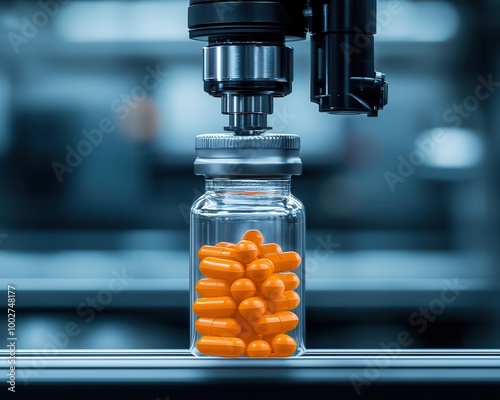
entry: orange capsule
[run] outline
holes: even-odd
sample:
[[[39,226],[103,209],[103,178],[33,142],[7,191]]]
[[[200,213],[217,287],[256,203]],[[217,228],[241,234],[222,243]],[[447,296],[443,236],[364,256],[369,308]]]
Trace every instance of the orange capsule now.
[[[293,251],[288,252],[270,254],[266,254],[266,258],[273,262],[274,268],[274,272],[280,272],[293,270],[299,267],[301,262],[301,258],[299,254]]]
[[[258,283],[255,285],[257,286],[257,290],[255,296],[257,297],[261,297],[259,298],[265,299],[264,295],[263,295],[261,290],[260,288],[260,284]]]
[[[257,358],[258,357],[262,358],[263,357],[268,357],[271,353],[271,345],[267,342],[263,340],[255,340],[250,343],[247,347],[246,352],[248,356],[253,358],[253,357]]]
[[[278,273],[274,275],[276,275],[284,282],[285,286],[285,291],[294,290],[298,287],[300,283],[300,279],[299,278],[295,273],[291,272],[287,272],[283,273]]]
[[[196,346],[201,353],[207,355],[219,356],[224,357],[238,357],[244,354],[246,348],[246,344],[242,339],[234,337],[203,336],[197,341]]]
[[[239,323],[233,318],[219,318],[199,317],[195,323],[195,327],[197,332],[203,335],[215,336],[234,337],[238,336],[241,332],[241,327]]]
[[[271,343],[272,349],[273,352],[282,357],[287,357],[293,354],[297,347],[296,341],[290,336],[285,334],[277,334],[273,339]]]
[[[243,235],[242,239],[252,241],[258,247],[262,246],[263,242],[264,242],[264,238],[261,232],[257,230],[253,229],[248,231]]]
[[[285,286],[283,281],[276,275],[272,275],[263,282],[260,287],[263,295],[267,298],[271,300],[275,300],[281,297],[285,290]]]
[[[298,324],[298,319],[297,315],[292,312],[288,311],[282,311],[274,314],[264,315],[254,321],[253,326],[254,329],[258,334],[265,335],[284,333],[295,329]]]
[[[282,296],[278,298],[273,300],[269,300],[266,302],[269,310],[274,313],[281,311],[286,311],[294,309],[300,304],[300,296],[296,292],[292,291],[285,291]]]
[[[263,244],[259,246],[258,252],[258,256],[259,258],[263,258],[263,256],[267,254],[280,253],[282,252],[282,249],[278,244],[274,243],[270,243],[266,244]]]
[[[264,300],[259,297],[251,297],[244,300],[239,304],[238,310],[242,317],[249,321],[253,321],[260,317],[265,313],[266,307]]]
[[[246,276],[252,280],[256,282],[260,282],[270,277],[274,270],[274,266],[273,266],[272,262],[266,259],[257,259],[248,264],[246,268]]]
[[[273,300],[265,299],[266,305],[266,313],[265,311],[264,315],[270,314],[273,314],[279,310],[276,309],[276,305],[275,305]]]
[[[248,240],[242,240],[237,243],[235,248],[236,249],[232,250],[234,255],[241,263],[245,264],[249,263],[257,258],[258,251],[258,247],[252,242]]]
[[[264,340],[270,344],[272,343],[272,341],[276,335],[277,334],[272,334],[268,335],[260,335],[260,337],[263,341]]]
[[[230,288],[230,292],[234,299],[240,301],[246,299],[255,295],[256,291],[256,287],[255,283],[251,280],[247,278],[242,278],[233,282]]]
[[[232,247],[213,246],[206,245],[201,247],[198,251],[198,256],[201,261],[207,257],[214,257],[231,260],[237,260],[233,252],[234,250]]]
[[[254,332],[253,329],[251,331],[247,331],[243,332],[243,330],[238,336],[238,337],[244,340],[244,341],[247,345],[256,340],[260,340],[260,335]]]
[[[210,317],[219,318],[230,317],[234,315],[237,309],[236,302],[232,298],[227,296],[221,297],[210,297],[197,299],[193,304],[193,310],[196,315],[200,317]]]
[[[249,343],[249,341],[248,341],[253,335],[257,335],[249,321],[245,318],[238,312],[236,312],[236,314],[232,317],[240,324],[241,328],[241,333],[237,336],[241,338],[247,343]],[[259,337],[257,337],[255,340],[259,339]]]
[[[228,281],[223,279],[205,278],[198,281],[196,285],[196,291],[200,297],[211,297],[228,296],[231,294],[230,289],[231,285]]]
[[[243,278],[245,274],[245,270],[242,264],[236,261],[217,258],[212,257],[208,257],[203,259],[200,263],[199,268],[201,273],[207,277],[211,278],[224,279],[232,282],[238,279]]]
[[[235,244],[234,244],[230,242],[219,242],[214,246],[219,247],[223,247],[227,248],[228,247],[232,249],[236,248],[235,247]]]

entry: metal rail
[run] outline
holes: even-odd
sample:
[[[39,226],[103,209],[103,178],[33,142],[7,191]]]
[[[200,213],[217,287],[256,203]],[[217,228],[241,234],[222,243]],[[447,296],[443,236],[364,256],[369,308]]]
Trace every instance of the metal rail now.
[[[462,350],[458,351],[440,350],[385,351],[375,350],[309,350],[301,358],[279,359],[221,359],[213,357],[196,358],[185,350],[92,351],[62,350],[54,354],[49,351],[20,351],[16,355],[16,367],[19,380],[36,383],[111,382],[144,382],[217,384],[225,382],[248,383],[256,379],[261,383],[292,382],[296,384],[308,384],[362,381],[397,382],[423,382],[500,383],[500,350]],[[6,366],[7,351],[0,351],[0,365]]]

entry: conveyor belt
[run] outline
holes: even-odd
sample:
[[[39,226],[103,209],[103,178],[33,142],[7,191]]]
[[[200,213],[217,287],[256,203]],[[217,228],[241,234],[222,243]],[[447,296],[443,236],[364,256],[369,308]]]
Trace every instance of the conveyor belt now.
[[[355,377],[376,376],[377,381],[393,381],[426,382],[435,381],[462,382],[500,382],[500,350],[473,350],[453,351],[437,350],[380,352],[367,350],[359,351],[310,350],[301,358],[279,359],[221,359],[212,357],[200,358],[194,357],[184,350],[146,351],[111,351],[89,352],[73,351],[61,351],[56,355],[51,355],[47,352],[38,353],[25,351],[18,351],[16,363],[18,376],[21,382],[25,376],[30,382],[185,382],[201,383],[240,382],[256,380],[262,383],[269,381],[284,380],[296,383],[317,383],[350,381]],[[6,352],[2,351],[0,355],[1,365],[6,367]]]
[[[51,356],[24,351],[17,353],[17,374],[16,399],[63,399],[178,400],[182,399],[225,400],[249,400],[304,399],[322,400],[367,398],[409,400],[489,398],[497,399],[500,388],[500,351],[477,350],[461,351],[433,350],[429,351],[403,351],[385,354],[378,351],[354,351],[310,350],[304,356],[294,359],[233,359],[195,358],[184,350],[162,351],[103,351],[99,352],[63,351]],[[5,369],[6,351],[1,351],[0,364]]]

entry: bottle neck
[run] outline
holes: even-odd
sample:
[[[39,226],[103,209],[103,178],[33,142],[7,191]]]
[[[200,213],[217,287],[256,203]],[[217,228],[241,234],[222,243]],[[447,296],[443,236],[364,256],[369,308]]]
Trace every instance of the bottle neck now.
[[[247,195],[286,196],[290,195],[291,180],[290,178],[278,179],[226,179],[215,178],[211,179],[206,179],[206,191],[208,194],[241,195]]]

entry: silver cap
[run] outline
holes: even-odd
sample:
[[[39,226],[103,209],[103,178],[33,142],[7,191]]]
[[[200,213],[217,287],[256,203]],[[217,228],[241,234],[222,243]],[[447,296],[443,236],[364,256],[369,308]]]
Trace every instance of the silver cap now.
[[[299,136],[290,134],[279,134],[267,133],[262,135],[242,136],[231,134],[208,134],[198,135],[195,142],[196,158],[194,165],[194,171],[196,175],[204,175],[210,177],[284,177],[294,175],[300,175],[302,171],[302,163],[299,156],[300,142]]]

